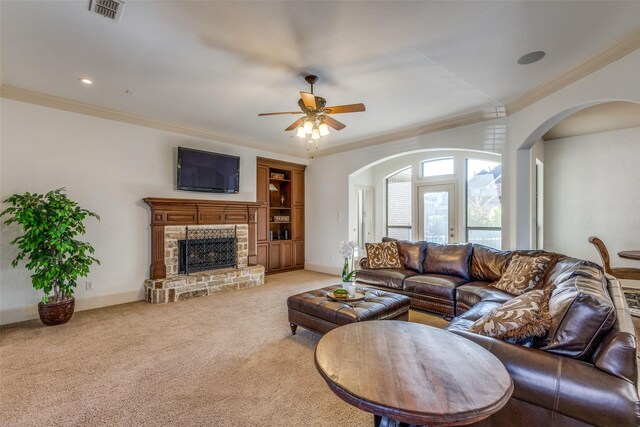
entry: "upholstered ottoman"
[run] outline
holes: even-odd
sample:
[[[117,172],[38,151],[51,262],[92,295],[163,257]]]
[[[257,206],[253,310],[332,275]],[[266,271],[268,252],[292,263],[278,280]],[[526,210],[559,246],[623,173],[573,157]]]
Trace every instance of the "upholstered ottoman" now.
[[[365,293],[364,300],[352,302],[335,301],[326,296],[327,292],[341,287],[337,285],[314,290],[292,296],[287,299],[289,322],[294,336],[298,326],[323,334],[337,327],[351,323],[369,320],[383,320],[387,319],[408,320],[408,313],[410,305],[410,298],[406,296],[371,288],[357,287],[358,290]]]

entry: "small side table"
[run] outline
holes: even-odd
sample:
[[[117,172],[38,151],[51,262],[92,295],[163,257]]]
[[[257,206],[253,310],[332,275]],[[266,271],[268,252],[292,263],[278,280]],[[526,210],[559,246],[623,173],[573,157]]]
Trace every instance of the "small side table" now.
[[[631,250],[629,251],[624,251],[618,252],[618,256],[624,258],[635,260],[639,260],[640,262],[640,250]]]
[[[374,414],[374,425],[382,427],[397,427],[411,425],[462,425],[480,421],[501,409],[508,401],[513,391],[513,384],[510,376],[498,358],[477,344],[447,331],[415,323],[385,320],[354,323],[329,331],[318,343],[315,353],[315,366],[334,393],[351,405]]]

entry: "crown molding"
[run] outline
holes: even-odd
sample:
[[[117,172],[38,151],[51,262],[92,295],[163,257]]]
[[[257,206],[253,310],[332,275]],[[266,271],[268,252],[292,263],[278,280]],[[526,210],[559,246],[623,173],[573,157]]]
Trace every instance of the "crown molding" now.
[[[492,119],[498,117],[495,115],[487,115],[485,112],[477,111],[468,114],[457,116],[412,127],[399,130],[370,138],[362,139],[354,142],[325,149],[312,153],[312,157],[319,157],[343,152],[382,144],[445,130],[477,123]]]
[[[140,126],[173,133],[191,137],[200,138],[217,142],[231,144],[268,152],[286,155],[298,158],[305,158],[306,154],[300,151],[260,144],[251,143],[220,135],[205,130],[193,128],[136,115],[109,108],[100,107],[90,104],[7,85],[0,85],[0,97],[66,111]]]
[[[640,29],[639,29],[618,40],[600,53],[570,70],[537,87],[512,101],[506,104],[506,111],[507,115],[511,115],[523,109],[569,85],[639,49],[640,49]]]

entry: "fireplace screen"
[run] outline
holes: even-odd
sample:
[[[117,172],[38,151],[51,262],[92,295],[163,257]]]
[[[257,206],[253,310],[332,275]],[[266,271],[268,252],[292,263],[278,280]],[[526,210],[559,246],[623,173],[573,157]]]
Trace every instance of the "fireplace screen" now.
[[[237,267],[237,244],[235,227],[231,228],[219,229],[215,228],[209,229],[204,228],[190,229],[186,227],[186,239],[178,241],[179,254],[178,259],[178,266],[179,274],[188,274],[192,272],[196,272],[221,268]]]

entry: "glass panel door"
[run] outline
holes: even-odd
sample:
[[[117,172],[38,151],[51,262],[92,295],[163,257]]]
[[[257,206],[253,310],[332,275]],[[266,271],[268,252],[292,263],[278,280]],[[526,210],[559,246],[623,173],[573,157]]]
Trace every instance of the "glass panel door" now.
[[[448,184],[428,185],[418,186],[419,226],[419,239],[443,244],[457,242],[455,222],[455,183]]]

